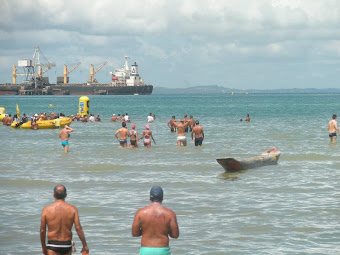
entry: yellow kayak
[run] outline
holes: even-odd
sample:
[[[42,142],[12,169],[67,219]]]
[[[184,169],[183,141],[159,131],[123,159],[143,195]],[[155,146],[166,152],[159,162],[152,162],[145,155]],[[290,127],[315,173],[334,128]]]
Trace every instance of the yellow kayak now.
[[[37,121],[38,127],[38,129],[54,129],[55,127],[55,120],[39,120]],[[28,121],[28,122],[21,124],[23,125],[15,126],[20,122],[13,122],[10,126],[14,128],[31,129],[31,121]],[[72,123],[72,119],[67,117],[65,117],[60,119],[60,126],[62,129],[65,125],[69,125]]]

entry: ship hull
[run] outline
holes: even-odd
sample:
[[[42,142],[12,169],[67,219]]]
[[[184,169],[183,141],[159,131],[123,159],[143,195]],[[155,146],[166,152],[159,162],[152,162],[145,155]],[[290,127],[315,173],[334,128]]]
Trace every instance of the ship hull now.
[[[46,94],[55,95],[136,95],[134,94],[143,95],[151,95],[153,90],[153,85],[133,86],[113,86],[109,84],[93,84],[89,85],[85,84],[50,84],[42,89],[35,89],[30,86],[25,86],[14,84],[0,84],[0,95],[4,95],[8,94],[15,95],[42,95]]]
[[[62,85],[55,85],[50,87],[55,95],[132,95],[136,94],[143,95],[151,95],[153,90],[153,85],[133,86],[110,86],[106,84],[95,85],[71,84],[64,84]]]

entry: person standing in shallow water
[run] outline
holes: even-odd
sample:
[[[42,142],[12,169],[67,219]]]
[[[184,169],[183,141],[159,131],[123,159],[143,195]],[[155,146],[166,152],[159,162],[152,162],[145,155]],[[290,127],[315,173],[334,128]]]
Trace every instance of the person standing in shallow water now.
[[[150,197],[151,205],[145,207],[140,209],[136,212],[134,220],[132,224],[132,228],[131,232],[133,237],[137,237],[142,236],[141,241],[140,255],[151,255],[155,254],[160,255],[170,255],[171,253],[169,245],[169,237],[177,239],[179,236],[179,229],[176,214],[171,210],[167,208],[162,206],[163,198],[163,189],[159,186],[153,186],[150,191]]]
[[[59,132],[59,138],[61,138],[61,143],[64,148],[64,150],[67,154],[69,146],[69,142],[68,142],[70,134],[68,134],[72,132],[75,130],[67,125],[65,125],[63,129]]]
[[[336,130],[339,134],[340,133],[337,125],[337,121],[336,120],[337,116],[338,115],[334,114],[333,113],[332,120],[329,121],[328,126],[330,140],[331,142],[335,142],[337,138],[337,135]]]
[[[250,122],[250,118],[249,114],[247,114],[245,120],[245,121]]]
[[[62,255],[60,254],[71,255],[72,253],[72,229],[74,223],[75,229],[81,242],[83,246],[80,252],[83,253],[89,253],[89,249],[87,245],[84,233],[81,226],[79,218],[78,211],[76,207],[65,202],[65,199],[67,195],[66,188],[62,185],[57,185],[54,189],[53,195],[56,201],[52,204],[43,208],[41,216],[40,237],[42,249],[42,253],[45,255]],[[48,242],[46,246],[46,225],[48,228],[48,234],[47,232]]]
[[[195,135],[195,146],[201,146],[203,141],[204,137],[203,127],[199,125],[199,121],[197,119],[195,123],[196,124],[192,131],[191,136],[192,142],[194,142],[193,137],[194,133]]]
[[[130,135],[129,131],[126,127],[126,123],[124,122],[122,122],[122,127],[115,132],[115,136],[119,142],[121,147],[127,147],[127,137],[131,136]],[[118,132],[119,134],[119,139],[118,136]]]

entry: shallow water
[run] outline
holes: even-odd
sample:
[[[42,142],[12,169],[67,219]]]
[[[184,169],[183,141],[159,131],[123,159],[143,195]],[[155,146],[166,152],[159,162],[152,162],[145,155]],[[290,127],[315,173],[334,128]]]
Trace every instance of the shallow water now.
[[[225,95],[181,95],[123,96],[90,96],[90,112],[101,115],[103,121],[99,123],[71,123],[75,131],[70,136],[70,153],[64,154],[56,130],[16,130],[0,125],[0,135],[2,139],[0,171],[0,254],[41,254],[39,235],[40,214],[43,207],[53,202],[52,192],[55,185],[61,183],[68,188],[67,202],[77,206],[80,214],[80,219],[92,254],[138,254],[141,239],[131,237],[131,226],[136,210],[148,204],[148,192],[155,183],[164,188],[164,205],[177,213],[180,230],[180,239],[170,241],[172,254],[340,254],[340,220],[340,155],[338,143],[331,144],[328,137],[327,124],[333,113],[340,109],[340,95],[303,94]],[[78,96],[0,96],[0,106],[6,107],[6,113],[15,113],[15,103],[19,104],[21,113],[60,112],[76,114],[78,105]],[[137,149],[120,148],[114,134],[121,124],[109,122],[111,114],[128,112],[140,135],[146,123],[148,112],[156,113],[156,121],[150,125],[157,144],[148,149],[141,147]],[[201,148],[197,148],[189,142],[187,147],[176,148],[176,135],[171,133],[166,125],[171,116],[181,117],[185,114],[193,115],[204,127],[206,137]],[[216,161],[217,157],[231,157],[240,158],[254,156],[273,146],[281,151],[280,164],[234,173],[226,173]],[[238,121],[248,113],[252,119],[250,123]],[[81,250],[81,243],[73,230],[77,249]],[[49,103],[58,106],[48,107]]]

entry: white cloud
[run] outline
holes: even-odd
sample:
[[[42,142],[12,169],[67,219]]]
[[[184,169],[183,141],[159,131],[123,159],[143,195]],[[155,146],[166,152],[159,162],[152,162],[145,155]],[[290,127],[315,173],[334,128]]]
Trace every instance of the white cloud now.
[[[0,82],[8,80],[8,67],[12,65],[13,60],[31,56],[35,46],[39,45],[49,60],[63,63],[81,61],[86,65],[92,62],[102,63],[105,59],[110,61],[109,66],[116,67],[121,66],[123,55],[128,54],[138,62],[143,61],[143,69],[150,73],[150,79],[161,80],[169,87],[176,83],[172,79],[164,79],[165,68],[176,74],[190,69],[191,82],[211,83],[211,78],[204,80],[201,75],[202,72],[216,74],[224,63],[242,63],[243,73],[245,68],[254,68],[248,64],[274,63],[289,64],[293,62],[300,63],[302,69],[307,63],[321,64],[325,62],[332,63],[329,70],[334,72],[339,65],[340,45],[340,2],[336,0],[311,1],[307,0],[256,0],[230,1],[176,0],[172,1],[162,0],[128,0],[124,1],[110,0],[93,1],[89,0],[61,0],[57,1],[41,0],[3,0],[0,12],[0,52],[2,57],[0,63]],[[253,79],[249,77],[248,86],[254,86]],[[294,73],[294,69],[287,68],[287,72]],[[324,73],[319,77],[328,77]],[[278,78],[271,74],[273,80]],[[243,82],[242,87],[247,87]]]

